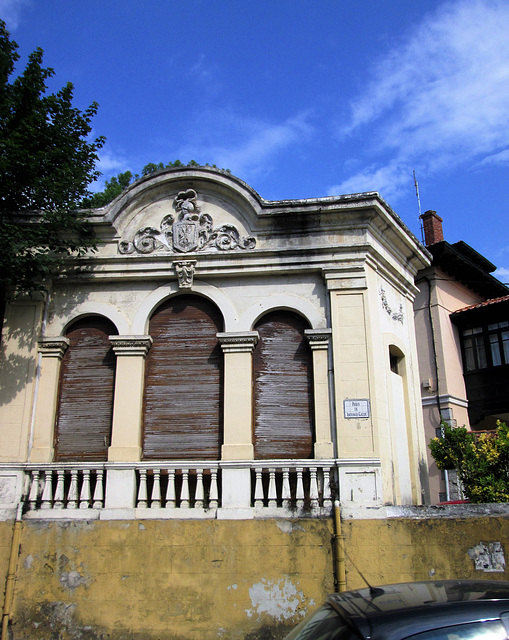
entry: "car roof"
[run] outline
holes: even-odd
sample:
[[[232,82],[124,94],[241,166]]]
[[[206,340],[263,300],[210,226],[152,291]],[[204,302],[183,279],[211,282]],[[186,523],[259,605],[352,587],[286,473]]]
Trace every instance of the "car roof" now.
[[[509,582],[481,580],[473,581],[451,580],[449,581],[429,581],[397,584],[366,588],[334,594],[328,597],[328,602],[357,633],[362,638],[375,638],[380,637],[397,639],[442,626],[498,618],[502,612],[509,612]]]

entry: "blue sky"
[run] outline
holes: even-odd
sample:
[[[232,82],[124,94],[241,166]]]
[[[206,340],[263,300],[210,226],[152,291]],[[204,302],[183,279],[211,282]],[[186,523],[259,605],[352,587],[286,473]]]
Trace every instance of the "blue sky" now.
[[[45,64],[56,70],[52,91],[71,80],[75,86],[76,105],[82,109],[95,100],[101,105],[94,121],[94,134],[108,137],[99,164],[104,179],[128,169],[135,173],[149,162],[191,159],[229,169],[267,199],[303,198],[377,190],[414,233],[421,238],[413,170],[418,178],[422,212],[433,208],[443,217],[445,238],[451,243],[463,239],[499,267],[496,276],[509,283],[509,0],[100,0],[0,0],[0,14],[20,47],[19,69],[38,45],[45,51]]]

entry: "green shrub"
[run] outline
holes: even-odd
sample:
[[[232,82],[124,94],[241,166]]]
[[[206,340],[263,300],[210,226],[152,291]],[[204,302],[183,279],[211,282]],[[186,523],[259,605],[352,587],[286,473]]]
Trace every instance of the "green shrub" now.
[[[497,421],[496,432],[476,434],[468,431],[465,427],[453,428],[446,422],[442,422],[442,436],[432,439],[429,445],[431,453],[440,470],[456,470],[466,496],[471,502],[478,503],[501,502],[509,502],[509,427],[504,423]]]

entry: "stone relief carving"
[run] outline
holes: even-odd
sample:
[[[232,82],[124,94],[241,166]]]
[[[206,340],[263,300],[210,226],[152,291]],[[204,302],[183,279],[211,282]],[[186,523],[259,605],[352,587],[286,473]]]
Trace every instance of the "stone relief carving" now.
[[[191,288],[193,283],[193,279],[196,265],[196,261],[191,260],[187,261],[173,262],[176,272],[178,278],[179,288]]]
[[[381,286],[380,293],[382,303],[382,307],[388,314],[392,319],[404,325],[404,319],[403,306],[401,303],[398,311],[393,310],[389,305],[387,299],[384,289]]]
[[[197,192],[191,189],[177,193],[174,203],[175,208],[178,213],[177,219],[171,214],[164,217],[160,224],[160,228],[152,227],[141,228],[134,236],[132,241],[122,240],[119,244],[118,249],[121,254],[141,253],[148,254],[165,247],[169,251],[183,253],[202,251],[208,248],[213,250],[226,251],[236,249],[254,249],[257,240],[251,236],[241,237],[235,226],[228,223],[214,229],[212,216],[202,212],[197,200]]]

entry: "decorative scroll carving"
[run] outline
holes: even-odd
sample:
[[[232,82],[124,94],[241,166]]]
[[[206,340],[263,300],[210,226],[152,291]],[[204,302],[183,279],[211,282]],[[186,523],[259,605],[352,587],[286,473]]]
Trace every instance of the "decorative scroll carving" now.
[[[403,306],[404,305],[400,304],[399,311],[395,311],[389,306],[385,292],[382,286],[380,292],[381,299],[382,303],[382,307],[388,314],[392,319],[403,324],[404,320]]]
[[[179,288],[191,288],[193,283],[193,279],[196,265],[196,260],[190,260],[188,261],[181,261],[173,263],[175,267],[176,273],[178,278]]]
[[[192,188],[177,194],[174,203],[178,216],[176,220],[173,215],[169,214],[162,219],[159,229],[152,227],[144,227],[137,232],[132,241],[119,241],[119,252],[123,254],[139,253],[148,254],[155,250],[164,248],[180,253],[202,251],[207,248],[222,251],[226,251],[234,249],[254,249],[257,240],[251,236],[241,237],[235,226],[228,223],[214,229],[212,217],[206,213],[201,213],[201,209],[197,201],[197,194]]]

